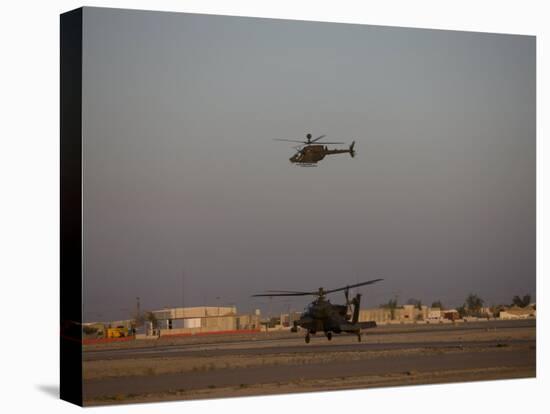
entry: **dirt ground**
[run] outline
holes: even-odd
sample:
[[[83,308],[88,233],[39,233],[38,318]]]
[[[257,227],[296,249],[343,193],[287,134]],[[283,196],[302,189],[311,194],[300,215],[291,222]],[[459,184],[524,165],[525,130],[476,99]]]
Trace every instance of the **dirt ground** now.
[[[289,383],[267,383],[251,385],[242,384],[232,387],[214,387],[198,390],[171,390],[163,393],[141,394],[119,394],[105,396],[87,401],[86,405],[91,406],[111,404],[144,403],[149,402],[223,398],[278,394],[335,391],[340,390],[416,385],[439,384],[458,382],[485,381],[503,379],[522,379],[535,377],[535,368],[518,368],[496,367],[487,369],[434,371],[429,373],[406,372],[375,376],[357,376],[337,379],[338,381],[325,379],[313,380],[299,380]]]

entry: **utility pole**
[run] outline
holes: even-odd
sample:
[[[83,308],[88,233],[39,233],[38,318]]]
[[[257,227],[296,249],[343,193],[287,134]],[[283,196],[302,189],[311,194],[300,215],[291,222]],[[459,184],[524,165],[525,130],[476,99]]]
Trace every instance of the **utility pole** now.
[[[136,297],[136,314],[134,326],[132,328],[133,334],[135,334],[137,326],[141,326],[141,320],[140,301],[140,297]]]
[[[185,282],[185,270],[182,270],[181,275],[181,305],[182,309],[186,305],[184,304],[185,300],[185,288],[184,290]]]

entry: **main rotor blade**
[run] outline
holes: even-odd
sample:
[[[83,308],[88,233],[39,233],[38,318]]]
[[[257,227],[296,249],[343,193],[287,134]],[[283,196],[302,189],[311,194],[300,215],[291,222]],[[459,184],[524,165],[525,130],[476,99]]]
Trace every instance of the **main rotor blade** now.
[[[286,296],[298,296],[319,295],[320,293],[319,291],[309,292],[285,291],[278,290],[276,291],[270,291],[274,293],[270,293],[256,294],[251,297],[263,297]],[[375,279],[368,281],[359,283],[335,289],[329,290],[323,290],[322,294],[324,295],[335,292],[345,290],[349,290],[349,289],[361,286],[369,285],[384,280],[382,279]]]
[[[327,135],[322,135],[318,137],[313,140],[309,141],[311,142],[312,142],[312,143],[317,141],[321,139]]]
[[[326,142],[322,141],[324,142],[320,142],[317,144],[346,144],[343,142]],[[313,144],[313,141],[312,142]]]
[[[330,290],[324,291],[325,294],[331,293],[348,289],[366,285],[368,285],[384,280],[382,279],[376,279],[372,280],[347,286],[344,287]]]
[[[265,292],[280,293],[293,293],[298,294],[296,293],[305,294],[311,294],[315,292],[294,291],[280,290],[268,290]]]
[[[304,144],[305,144],[308,142],[306,141],[293,140],[285,139],[272,139],[277,141],[294,142]]]

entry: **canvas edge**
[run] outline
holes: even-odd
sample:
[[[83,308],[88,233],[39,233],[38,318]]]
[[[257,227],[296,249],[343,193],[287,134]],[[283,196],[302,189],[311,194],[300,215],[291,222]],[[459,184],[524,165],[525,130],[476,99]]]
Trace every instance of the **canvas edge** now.
[[[82,406],[83,402],[82,373],[82,236],[82,64],[82,43],[83,9],[79,8],[60,15],[60,399]]]

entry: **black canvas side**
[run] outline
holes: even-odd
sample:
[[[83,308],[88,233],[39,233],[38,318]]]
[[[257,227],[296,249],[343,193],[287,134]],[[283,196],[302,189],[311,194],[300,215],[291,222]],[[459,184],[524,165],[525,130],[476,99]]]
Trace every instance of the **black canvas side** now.
[[[81,134],[82,120],[82,38],[83,10],[80,8],[60,15],[60,194],[60,358],[60,399],[82,406],[82,401],[82,280],[82,138]]]

